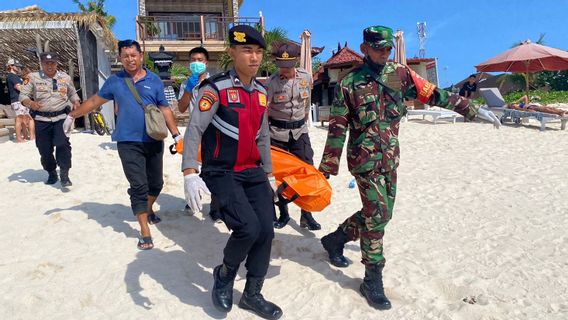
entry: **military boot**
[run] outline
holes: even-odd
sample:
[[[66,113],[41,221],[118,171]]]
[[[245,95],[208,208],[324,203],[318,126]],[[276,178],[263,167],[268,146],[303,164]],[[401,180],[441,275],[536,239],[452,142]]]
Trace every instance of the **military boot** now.
[[[290,219],[288,208],[287,204],[279,203],[278,204],[279,209],[280,213],[280,217],[274,222],[274,228],[279,229],[285,227],[288,223]]]
[[[344,231],[339,228],[335,231],[325,236],[320,240],[324,248],[328,253],[331,264],[337,267],[342,268],[347,267],[349,264],[348,260],[344,257],[343,253],[344,245],[348,242],[348,238]]]
[[[300,227],[304,228],[308,228],[308,230],[319,230],[321,229],[321,225],[314,219],[311,212],[309,212],[302,210],[301,213],[300,223]]]
[[[383,265],[367,265],[365,269],[365,277],[363,282],[360,287],[360,291],[362,295],[366,298],[367,302],[373,307],[379,310],[387,310],[391,308],[391,304],[388,298],[385,296],[382,278]]]
[[[49,175],[47,181],[45,181],[45,184],[50,185],[54,184],[59,180],[58,177],[57,172],[55,170],[47,172]]]
[[[72,183],[70,179],[69,178],[69,170],[67,169],[62,169],[60,170],[61,186],[63,187],[67,187],[72,186]]]
[[[227,312],[231,311],[233,302],[233,290],[234,280],[236,276],[238,268],[229,267],[225,263],[214,268],[213,274],[214,278],[214,286],[212,292],[212,300],[214,305],[219,311],[223,312]]]
[[[273,303],[265,300],[263,296],[260,292],[262,289],[264,278],[247,277],[247,280],[244,291],[238,305],[243,309],[250,310],[259,316],[266,319],[278,319],[283,315],[282,309]]]

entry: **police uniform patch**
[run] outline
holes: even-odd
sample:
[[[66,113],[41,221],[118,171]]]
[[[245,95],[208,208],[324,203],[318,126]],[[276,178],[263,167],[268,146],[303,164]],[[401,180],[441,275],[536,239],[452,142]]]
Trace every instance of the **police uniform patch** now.
[[[198,103],[200,111],[204,112],[210,110],[212,106],[217,100],[217,98],[213,92],[209,91],[205,91],[202,96]]]
[[[27,78],[23,80],[23,85],[27,85],[29,83],[29,79]]]
[[[308,83],[307,84],[307,80],[303,79],[300,81],[300,86],[305,87],[307,87]]]
[[[240,103],[240,98],[239,93],[237,89],[228,89],[227,92],[228,102],[231,103]]]
[[[266,95],[262,93],[259,93],[259,102],[260,106],[266,107],[267,106],[267,102]]]
[[[280,95],[276,96],[276,101],[279,102],[284,102],[286,100],[287,96],[285,95]]]

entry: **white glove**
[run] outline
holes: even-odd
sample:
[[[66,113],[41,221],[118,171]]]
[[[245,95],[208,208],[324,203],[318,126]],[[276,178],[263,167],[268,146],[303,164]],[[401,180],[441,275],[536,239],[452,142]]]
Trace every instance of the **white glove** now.
[[[66,136],[69,137],[70,137],[74,122],[74,117],[67,115],[67,117],[63,123],[63,130]]]
[[[174,139],[174,143],[176,143],[183,139],[183,136],[180,134],[179,134],[172,139]]]
[[[268,176],[268,180],[272,189],[274,196],[275,200],[277,200],[278,199],[277,190],[276,180],[274,176]]]
[[[501,124],[500,120],[493,112],[482,107],[478,109],[478,117],[479,117],[487,121],[492,122],[495,128],[498,129],[500,128]]]
[[[202,194],[211,194],[209,190],[204,182],[197,173],[193,173],[184,176],[184,189],[186,202],[194,213],[202,210],[202,206],[201,199]]]

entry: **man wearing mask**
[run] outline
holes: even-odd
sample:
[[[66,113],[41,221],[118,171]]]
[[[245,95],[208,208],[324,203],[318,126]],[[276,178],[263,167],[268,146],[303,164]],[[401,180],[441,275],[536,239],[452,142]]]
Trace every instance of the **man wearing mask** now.
[[[195,103],[195,99],[197,95],[199,84],[205,79],[209,77],[209,73],[206,72],[209,58],[209,53],[204,47],[196,47],[190,50],[190,63],[189,68],[191,72],[191,75],[186,82],[183,95],[182,96],[178,103],[178,109],[180,113],[184,113],[189,107],[190,115]]]
[[[58,55],[53,52],[45,52],[40,55],[42,71],[34,72],[29,75],[29,82],[22,87],[19,98],[23,105],[31,109],[30,113],[34,116],[36,131],[36,145],[40,153],[42,166],[49,174],[46,184],[54,184],[59,180],[56,169],[59,165],[61,183],[61,187],[68,187],[72,185],[69,175],[69,171],[71,167],[71,144],[63,129],[63,124],[69,112],[80,105],[80,99],[76,92],[72,79],[65,72],[57,70],[58,62]]]
[[[365,56],[364,64],[347,74],[336,88],[335,98],[331,109],[328,135],[319,170],[325,175],[337,175],[342,151],[348,129],[349,137],[347,148],[348,168],[356,180],[363,207],[342,223],[337,230],[323,237],[321,241],[330,258],[330,262],[337,267],[347,267],[349,263],[343,255],[344,245],[349,241],[360,240],[362,258],[361,262],[365,265],[365,276],[360,288],[361,293],[372,307],[382,310],[391,309],[391,303],[384,293],[382,273],[385,262],[383,254],[383,238],[386,226],[392,216],[397,186],[397,169],[399,162],[399,145],[398,136],[400,121],[407,111],[403,100],[414,100],[452,110],[470,119],[479,116],[491,122],[498,128],[500,124],[499,119],[490,111],[469,104],[469,100],[440,89],[420,77],[413,71],[404,65],[387,61],[394,46],[392,29],[384,26],[372,26],[363,31],[364,41],[360,47]]]

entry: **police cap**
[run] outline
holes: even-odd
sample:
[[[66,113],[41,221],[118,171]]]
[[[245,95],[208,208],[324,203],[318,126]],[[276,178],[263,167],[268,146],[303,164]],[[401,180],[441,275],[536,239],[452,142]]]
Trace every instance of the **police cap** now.
[[[58,58],[58,54],[54,52],[44,52],[40,54],[40,58],[41,62],[57,62],[59,57]]]
[[[229,43],[232,45],[243,45],[250,44],[259,45],[261,48],[266,49],[266,44],[264,39],[261,33],[252,27],[247,25],[239,25],[232,27],[229,31]]]
[[[379,49],[385,47],[394,47],[393,35],[393,31],[391,28],[383,26],[372,26],[364,29],[363,34],[364,42],[375,48]]]
[[[278,45],[275,49],[274,53],[275,59],[275,63],[278,67],[283,68],[291,68],[295,66],[297,62],[300,55],[300,50],[299,46],[294,44],[288,43],[283,43]]]

